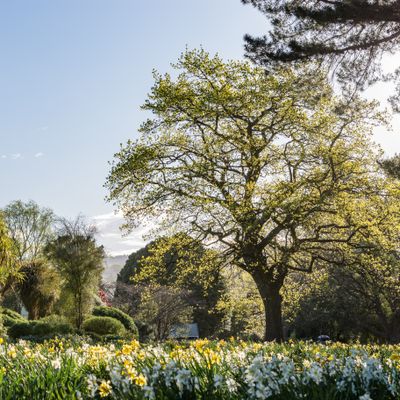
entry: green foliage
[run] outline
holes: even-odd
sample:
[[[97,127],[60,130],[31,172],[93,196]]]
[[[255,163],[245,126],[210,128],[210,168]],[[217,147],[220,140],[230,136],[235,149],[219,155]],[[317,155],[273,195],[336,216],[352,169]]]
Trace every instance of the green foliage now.
[[[137,319],[144,318],[152,318],[141,321],[150,325],[165,326],[164,330],[167,335],[168,327],[175,323],[195,322],[199,324],[200,335],[204,337],[213,337],[222,329],[223,314],[216,306],[225,292],[224,282],[220,269],[221,262],[217,253],[206,248],[198,241],[185,234],[177,234],[170,237],[160,238],[130,256],[118,277],[115,298],[116,304],[123,303],[126,298],[132,298],[131,309]],[[126,285],[135,286],[130,294]],[[175,308],[167,306],[174,304]]]
[[[367,247],[365,242],[365,247],[362,252],[358,251],[346,253],[346,259],[341,268],[328,268],[314,273],[307,279],[294,276],[289,282],[285,311],[288,327],[297,338],[312,338],[322,334],[327,334],[335,340],[349,341],[357,338],[365,343],[370,340],[388,343],[398,343],[400,339],[400,289],[398,284],[400,277],[400,261],[398,252],[388,252],[380,248]]]
[[[28,311],[30,319],[37,319],[50,313],[55,302],[59,294],[59,282],[58,277],[51,265],[44,260],[43,249],[47,242],[53,238],[54,234],[54,226],[55,216],[51,209],[39,207],[34,201],[24,202],[19,200],[12,202],[5,207],[4,212],[7,225],[16,250],[16,255],[22,266],[20,270],[22,277],[21,282],[13,286],[9,285],[9,292],[14,293],[18,293],[21,301]]]
[[[126,334],[126,330],[123,324],[117,319],[111,317],[105,316],[94,316],[90,317],[84,321],[83,326],[84,331],[89,334],[93,334],[102,336],[109,335],[123,336]]]
[[[247,340],[250,338],[262,338],[264,325],[263,312],[263,304],[256,286],[250,275],[236,267],[229,267],[224,270],[224,276],[227,286],[226,294],[218,302],[217,307],[224,316],[224,330],[217,336],[226,338],[233,337]]]
[[[128,284],[132,283],[131,278],[135,275],[139,268],[139,264],[140,260],[149,256],[149,249],[154,243],[153,241],[144,247],[130,254],[125,264],[119,273],[117,277],[117,286],[116,290],[118,293],[118,283]]]
[[[4,212],[5,219],[12,239],[15,247],[18,258],[21,262],[26,262],[31,263],[39,261],[43,256],[42,251],[45,244],[54,236],[53,227],[55,216],[52,210],[47,208],[41,208],[35,201],[30,201],[25,203],[20,200],[12,202],[5,207]]]
[[[130,333],[129,334],[138,339],[138,329],[133,319],[129,315],[118,309],[113,307],[98,306],[93,309],[93,315],[103,317],[110,317],[115,319],[121,322],[126,330]]]
[[[57,336],[70,334],[74,332],[73,328],[69,322],[60,316],[53,315],[39,320],[32,321],[18,322],[11,326],[8,330],[8,334],[11,338],[16,339],[25,337],[29,337],[37,339],[52,337]]]
[[[57,271],[48,261],[42,259],[35,262],[25,263],[21,271],[23,275],[23,279],[17,286],[20,298],[28,312],[29,316],[29,319],[38,319],[50,314],[60,296],[61,278]]]
[[[21,275],[19,271],[21,267],[21,265],[18,260],[16,252],[15,244],[9,234],[9,231],[4,219],[4,214],[0,211],[0,294],[3,294],[4,289],[7,282],[13,281],[17,281],[17,282],[21,279]]]
[[[15,311],[4,307],[0,309],[3,321],[3,325],[8,328],[9,327],[14,325],[17,323],[21,322],[25,322],[26,320],[22,315]]]
[[[383,169],[388,175],[394,177],[392,178],[400,179],[400,155],[396,153],[393,157],[385,159],[384,160],[380,162],[380,164]]]
[[[11,338],[15,339],[23,337],[28,337],[33,335],[34,326],[39,323],[37,322],[39,321],[27,321],[23,322],[18,322],[12,325],[8,330],[8,334]]]

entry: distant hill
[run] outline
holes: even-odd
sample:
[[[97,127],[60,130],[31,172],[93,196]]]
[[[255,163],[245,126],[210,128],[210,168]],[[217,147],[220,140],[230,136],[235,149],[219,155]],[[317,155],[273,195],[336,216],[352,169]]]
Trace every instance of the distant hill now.
[[[129,257],[126,255],[122,255],[120,256],[109,256],[104,259],[105,267],[103,274],[103,280],[108,283],[111,283],[116,281],[118,273],[119,273],[124,266],[126,261]]]

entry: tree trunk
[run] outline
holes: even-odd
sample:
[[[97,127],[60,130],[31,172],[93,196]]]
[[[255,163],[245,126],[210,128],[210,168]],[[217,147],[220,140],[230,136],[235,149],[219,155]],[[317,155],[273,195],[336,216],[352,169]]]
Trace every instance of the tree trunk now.
[[[388,331],[386,339],[386,342],[393,343],[391,344],[396,344],[400,343],[400,310],[396,310],[391,316],[389,326],[387,330]]]
[[[265,318],[266,322],[265,333],[265,340],[270,341],[275,340],[279,342],[283,341],[284,337],[283,333],[282,310],[282,297],[280,293],[280,286],[272,284],[270,285],[266,285],[266,294],[263,300],[265,311]]]
[[[76,326],[78,330],[81,330],[83,320],[82,313],[82,295],[80,291],[78,291],[75,295],[75,299],[76,319]]]
[[[280,292],[283,282],[270,282],[266,276],[261,276],[258,274],[253,274],[253,278],[256,284],[264,305],[265,319],[265,328],[264,341],[274,341],[281,342],[284,340],[282,316],[282,297]]]

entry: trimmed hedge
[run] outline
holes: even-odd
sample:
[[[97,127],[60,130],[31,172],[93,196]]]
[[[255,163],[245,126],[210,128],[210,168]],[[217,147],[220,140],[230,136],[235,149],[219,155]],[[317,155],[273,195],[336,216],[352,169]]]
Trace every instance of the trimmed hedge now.
[[[91,334],[102,336],[110,335],[123,336],[126,334],[126,330],[123,324],[118,320],[114,318],[106,316],[92,316],[85,320],[83,324],[83,328],[86,333]]]
[[[18,339],[18,338],[32,336],[33,334],[34,328],[38,321],[28,321],[24,322],[19,322],[11,326],[8,330],[8,334],[11,338]]]
[[[134,336],[137,339],[139,335],[138,329],[133,319],[129,315],[118,309],[113,307],[98,306],[93,309],[93,315],[101,317],[110,317],[115,319],[122,323],[122,324],[128,332],[130,336]]]
[[[16,323],[25,322],[27,321],[24,317],[17,312],[13,310],[6,308],[1,308],[0,311],[3,321],[3,325],[8,328],[16,324]]]
[[[8,330],[8,335],[12,338],[16,339],[26,337],[41,338],[54,337],[52,336],[72,334],[74,330],[70,323],[63,318],[58,316],[53,315],[39,320],[27,321],[23,322],[19,322],[11,326]]]

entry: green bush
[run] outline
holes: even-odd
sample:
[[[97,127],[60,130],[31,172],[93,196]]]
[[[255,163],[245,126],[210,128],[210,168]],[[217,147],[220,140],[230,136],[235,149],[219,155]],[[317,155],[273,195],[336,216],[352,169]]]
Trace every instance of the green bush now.
[[[27,321],[25,322],[20,322],[16,323],[9,328],[8,330],[8,334],[11,338],[15,339],[23,337],[32,336],[33,334],[34,328],[38,321]]]
[[[94,316],[109,317],[116,319],[121,322],[130,335],[135,337],[137,339],[139,335],[137,326],[134,321],[129,315],[118,309],[113,307],[98,306],[94,308],[93,313]]]
[[[54,336],[71,334],[74,331],[70,323],[60,316],[52,315],[53,316],[46,317],[39,320],[31,321],[19,322],[11,326],[8,331],[9,336],[15,339],[23,337],[33,337],[38,339],[43,338],[53,337]]]
[[[126,334],[126,330],[123,324],[118,320],[114,318],[105,316],[93,316],[85,320],[83,324],[83,328],[86,333],[98,335],[103,336],[108,335],[112,335],[123,336]]]
[[[17,312],[13,310],[6,308],[2,308],[0,309],[3,321],[3,325],[8,328],[9,327],[17,323],[22,322],[26,322],[27,320],[21,315]]]
[[[52,315],[38,320],[38,324],[36,324],[33,331],[33,335],[39,337],[50,336],[71,334],[74,330],[71,324],[63,317],[61,317],[56,315]]]
[[[18,320],[22,320],[26,321],[26,320],[21,314],[14,310],[8,308],[2,307],[1,306],[0,310],[3,315],[6,315],[10,317],[11,318]]]

